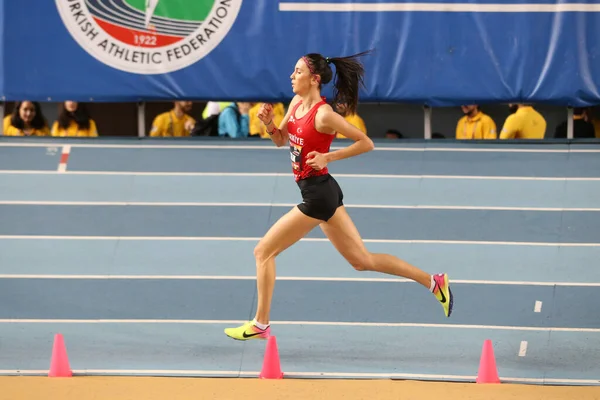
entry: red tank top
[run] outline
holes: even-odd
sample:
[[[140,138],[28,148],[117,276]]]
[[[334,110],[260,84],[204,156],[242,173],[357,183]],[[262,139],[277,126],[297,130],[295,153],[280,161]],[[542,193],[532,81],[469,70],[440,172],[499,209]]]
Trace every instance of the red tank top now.
[[[334,135],[322,133],[316,130],[315,125],[315,117],[318,110],[322,105],[326,104],[325,97],[322,97],[322,101],[318,103],[309,110],[307,114],[300,118],[295,117],[296,110],[303,103],[300,100],[293,109],[288,122],[287,127],[289,138],[292,168],[295,182],[312,176],[328,175],[328,167],[321,170],[315,170],[306,163],[306,155],[315,150],[320,153],[325,153],[329,152]]]

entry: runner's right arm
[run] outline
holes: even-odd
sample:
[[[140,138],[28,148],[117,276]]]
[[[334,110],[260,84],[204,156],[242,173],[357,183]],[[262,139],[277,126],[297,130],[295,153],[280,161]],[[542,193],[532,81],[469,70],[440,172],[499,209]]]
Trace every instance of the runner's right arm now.
[[[272,104],[263,104],[258,113],[259,118],[264,122],[268,122],[266,129],[269,134],[272,141],[278,147],[284,146],[288,144],[288,137],[287,124],[292,111],[297,103],[300,99],[300,97],[296,95],[292,100],[284,117],[279,127],[276,127],[273,121]]]

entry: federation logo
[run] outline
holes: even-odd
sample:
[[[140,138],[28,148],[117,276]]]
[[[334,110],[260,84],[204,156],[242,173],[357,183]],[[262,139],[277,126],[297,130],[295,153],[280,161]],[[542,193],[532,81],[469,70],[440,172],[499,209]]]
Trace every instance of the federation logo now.
[[[60,15],[64,24],[76,42],[93,57],[105,64],[123,71],[140,74],[159,74],[172,72],[186,67],[200,60],[212,51],[225,37],[233,25],[241,7],[242,0],[55,0]]]

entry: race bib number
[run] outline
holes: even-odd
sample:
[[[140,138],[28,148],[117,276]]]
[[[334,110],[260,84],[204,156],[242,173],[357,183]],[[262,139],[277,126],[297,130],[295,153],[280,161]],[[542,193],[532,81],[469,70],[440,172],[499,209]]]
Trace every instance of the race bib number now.
[[[299,171],[301,170],[301,158],[302,146],[291,144],[290,147],[290,153],[292,166],[294,170]]]

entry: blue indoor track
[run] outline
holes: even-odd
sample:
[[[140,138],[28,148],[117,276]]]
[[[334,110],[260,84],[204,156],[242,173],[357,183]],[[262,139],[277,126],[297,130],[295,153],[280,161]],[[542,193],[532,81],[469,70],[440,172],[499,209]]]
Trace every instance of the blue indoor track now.
[[[484,340],[492,339],[500,377],[505,382],[595,385],[600,383],[600,315],[597,304],[600,287],[600,145],[487,144],[378,142],[374,152],[330,165],[330,171],[344,189],[346,205],[370,251],[394,254],[429,272],[448,272],[455,297],[453,316],[445,318],[441,306],[426,289],[415,283],[382,274],[355,271],[335,250],[318,228],[277,258],[277,280],[271,317],[284,373],[290,377],[337,377],[475,381]],[[272,223],[300,201],[286,148],[275,148],[270,142],[123,140],[0,140],[0,375],[47,374],[54,335],[62,332],[75,374],[256,377],[262,366],[265,341],[236,342],[222,332],[254,316],[256,289],[253,248]],[[61,154],[70,152],[66,169],[60,167]]]

